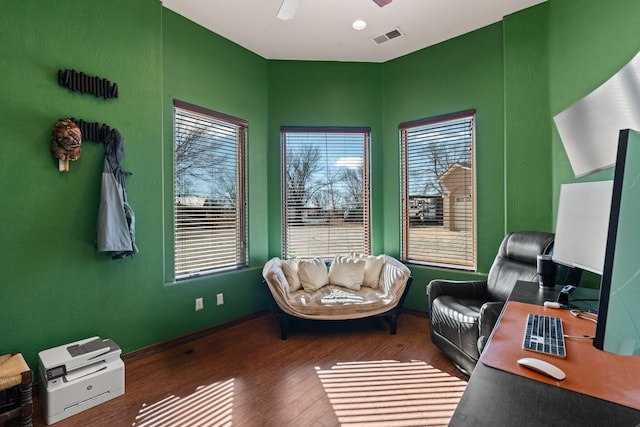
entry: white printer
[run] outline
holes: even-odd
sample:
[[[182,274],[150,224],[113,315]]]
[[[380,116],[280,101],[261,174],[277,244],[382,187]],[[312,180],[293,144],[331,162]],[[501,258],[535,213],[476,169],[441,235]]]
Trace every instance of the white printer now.
[[[121,350],[117,344],[109,339],[101,339],[97,336],[39,352],[40,394],[41,403],[46,423],[51,424],[124,394],[124,363],[120,358]]]

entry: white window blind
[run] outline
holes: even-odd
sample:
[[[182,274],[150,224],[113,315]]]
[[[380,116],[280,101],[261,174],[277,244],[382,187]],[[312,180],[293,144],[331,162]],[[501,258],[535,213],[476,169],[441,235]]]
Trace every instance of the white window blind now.
[[[174,109],[174,208],[175,274],[177,280],[246,265],[245,172],[245,153],[247,122],[239,119],[175,100]]]
[[[369,220],[369,128],[304,128],[282,127],[281,132],[282,137],[283,257],[300,257],[305,258],[318,256],[329,259],[339,254],[370,253]]]
[[[475,110],[469,110],[433,118],[404,123],[399,126],[402,155],[402,173],[403,203],[402,207],[403,231],[402,258],[408,261],[455,268],[476,270],[475,207],[474,130]]]

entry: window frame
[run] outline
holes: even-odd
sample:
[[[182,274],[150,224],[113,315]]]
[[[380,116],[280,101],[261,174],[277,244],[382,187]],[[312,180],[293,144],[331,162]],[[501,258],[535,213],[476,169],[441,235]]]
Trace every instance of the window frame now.
[[[287,185],[287,134],[322,134],[326,135],[335,134],[359,134],[363,136],[362,182],[363,192],[362,220],[363,230],[362,250],[357,251],[358,253],[371,254],[370,193],[370,157],[371,127],[311,126],[283,126],[280,128],[281,146],[281,210],[282,220],[281,225],[282,229],[281,238],[281,255],[283,259],[291,258],[292,256],[289,252],[290,246],[288,240],[289,214],[288,210]],[[324,261],[329,261],[333,256],[345,253],[336,253],[331,256],[323,256]],[[307,258],[311,256],[302,256],[302,258]],[[293,256],[299,256],[298,254],[294,254]]]
[[[462,111],[406,122],[399,124],[399,133],[401,156],[401,258],[404,262],[421,265],[449,268],[458,270],[477,271],[477,205],[476,176],[476,109],[470,109]],[[408,167],[409,157],[409,150],[408,131],[436,125],[444,125],[449,122],[458,122],[466,119],[470,119],[470,150],[469,161],[470,179],[463,182],[470,187],[471,194],[470,239],[471,248],[467,262],[461,263],[452,262],[443,257],[430,257],[423,253],[416,256],[415,252],[411,251],[410,233],[411,225],[410,210],[411,196],[409,192],[409,173]],[[443,227],[447,215],[444,211],[447,206],[442,206]],[[450,169],[457,163],[452,163]],[[444,200],[440,203],[444,204]]]
[[[174,278],[175,282],[179,282],[194,278],[211,275],[217,273],[247,267],[248,265],[248,226],[247,203],[247,146],[249,121],[176,99],[174,103],[173,114],[172,162],[173,170],[172,202],[173,224],[173,250]],[[228,256],[234,259],[233,263],[222,264],[213,260],[214,256],[210,255],[208,267],[200,269],[194,268],[188,269],[178,267],[178,217],[176,155],[176,122],[181,109],[186,114],[201,117],[214,123],[218,123],[220,128],[213,126],[212,129],[219,130],[225,127],[233,127],[235,131],[235,159],[233,163],[235,178],[235,210],[234,214],[235,246],[233,256],[229,250]]]

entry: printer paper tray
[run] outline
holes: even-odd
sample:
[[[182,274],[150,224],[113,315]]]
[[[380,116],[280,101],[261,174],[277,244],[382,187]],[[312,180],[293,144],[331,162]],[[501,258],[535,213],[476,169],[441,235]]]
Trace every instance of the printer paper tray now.
[[[73,404],[64,408],[64,411],[73,411],[73,414],[83,411],[85,409],[95,406],[99,403],[107,401],[114,397],[116,397],[123,394],[121,390],[114,390],[114,395],[110,397],[111,391],[106,391],[95,396],[93,396],[82,401]]]
[[[81,378],[85,376],[90,375],[99,371],[107,369],[107,363],[103,361],[85,367],[79,368],[67,373],[64,377],[66,382],[71,382]]]

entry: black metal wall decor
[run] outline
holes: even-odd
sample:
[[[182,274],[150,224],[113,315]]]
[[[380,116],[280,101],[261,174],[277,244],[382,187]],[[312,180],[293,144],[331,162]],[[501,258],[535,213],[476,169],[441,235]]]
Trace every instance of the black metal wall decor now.
[[[63,70],[61,68],[58,72],[58,80],[60,85],[68,88],[75,92],[88,93],[106,99],[111,99],[118,98],[118,87],[117,83],[113,83],[106,79],[95,76],[90,76],[82,72],[78,72],[72,69],[71,70],[67,69]]]
[[[93,141],[99,143],[104,143],[105,138],[111,129],[107,124],[96,122],[87,122],[81,119],[70,118],[78,127],[81,131],[83,140],[88,140]]]
[[[59,172],[69,172],[69,160],[73,161],[79,159],[82,140],[89,140],[99,143],[104,143],[107,136],[111,130],[110,126],[96,122],[87,122],[81,119],[71,118],[67,119],[60,119],[53,128],[51,140],[51,148],[55,157],[59,159]],[[58,74],[58,80],[59,84],[72,90],[90,94],[107,99],[118,98],[118,85],[106,79],[95,76],[90,76],[72,69],[59,69]]]

